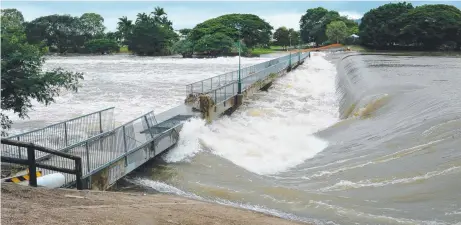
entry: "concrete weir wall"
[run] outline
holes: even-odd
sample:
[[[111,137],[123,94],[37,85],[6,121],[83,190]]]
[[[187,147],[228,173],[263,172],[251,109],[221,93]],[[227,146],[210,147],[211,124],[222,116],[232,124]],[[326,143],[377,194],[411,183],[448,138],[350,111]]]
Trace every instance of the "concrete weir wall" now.
[[[209,96],[204,94],[199,96],[198,102],[199,100],[200,109],[202,114],[202,118],[206,120],[209,123],[224,114],[230,115],[234,111],[242,104],[244,99],[252,96],[255,92],[262,91],[267,91],[268,89],[276,79],[283,76],[290,71],[296,69],[300,65],[304,63],[304,61],[300,61],[299,63],[285,69],[277,73],[273,73],[264,79],[256,82],[249,86],[244,90],[242,90],[242,94],[237,94],[231,98],[222,102],[215,104]]]

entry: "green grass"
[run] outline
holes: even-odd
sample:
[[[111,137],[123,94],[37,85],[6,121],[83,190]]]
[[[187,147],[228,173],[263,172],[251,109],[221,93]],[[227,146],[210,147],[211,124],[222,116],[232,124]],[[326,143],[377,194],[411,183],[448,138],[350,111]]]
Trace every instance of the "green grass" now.
[[[363,52],[368,52],[371,50],[363,46],[357,45],[348,45],[344,47],[347,47],[345,48],[349,47],[352,51]]]
[[[119,53],[132,53],[128,50],[128,46],[122,46],[121,48],[120,46],[120,50]]]
[[[273,49],[261,48],[256,48],[252,50],[251,49],[251,54],[256,55],[267,54],[275,52]]]
[[[270,49],[277,51],[284,51],[283,47],[281,46],[270,46]]]

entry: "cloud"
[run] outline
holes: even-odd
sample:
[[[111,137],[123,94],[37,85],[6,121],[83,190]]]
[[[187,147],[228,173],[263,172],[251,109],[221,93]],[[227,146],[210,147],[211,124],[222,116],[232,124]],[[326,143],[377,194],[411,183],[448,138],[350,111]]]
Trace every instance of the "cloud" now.
[[[282,26],[284,26],[288,28],[292,28],[298,31],[300,27],[299,22],[303,14],[301,13],[282,13],[278,14],[276,13],[272,13],[269,15],[259,15],[259,16],[274,27],[274,30]]]
[[[361,19],[363,16],[363,14],[357,12],[347,11],[341,11],[338,13],[342,16],[347,16],[348,18],[356,20],[357,19]]]

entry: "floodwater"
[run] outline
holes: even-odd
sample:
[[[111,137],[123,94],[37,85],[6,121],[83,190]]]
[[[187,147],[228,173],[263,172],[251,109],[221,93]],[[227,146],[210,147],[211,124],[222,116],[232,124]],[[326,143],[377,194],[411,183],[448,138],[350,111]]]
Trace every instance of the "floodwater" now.
[[[160,158],[125,179],[143,191],[159,191],[251,209],[295,220],[324,224],[455,224],[461,221],[461,57],[369,55],[337,53],[315,53],[302,66],[276,81],[269,91],[257,93],[233,114],[206,125],[201,120],[193,119],[184,125],[179,145]],[[85,57],[51,58],[46,67],[58,66],[84,72],[86,79],[79,93],[62,95],[55,104],[45,108],[40,106],[30,114],[33,121],[18,123],[16,131],[30,124],[41,125],[111,106],[116,106],[116,122],[122,123],[149,110],[161,112],[184,101],[185,84],[235,69],[238,58],[198,59],[145,58],[126,56],[104,56],[100,57]],[[270,59],[253,59],[242,60],[247,65]]]

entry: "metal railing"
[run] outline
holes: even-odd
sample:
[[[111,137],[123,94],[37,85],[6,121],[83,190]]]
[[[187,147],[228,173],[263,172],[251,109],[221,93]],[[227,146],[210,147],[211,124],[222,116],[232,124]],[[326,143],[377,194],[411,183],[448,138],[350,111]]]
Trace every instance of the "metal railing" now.
[[[285,56],[269,61],[270,63],[266,62],[268,66],[260,70],[248,75],[241,78],[242,90],[247,90],[245,89],[257,82],[265,79],[271,74],[276,74],[288,68],[290,65],[293,66],[304,60],[310,54],[306,53],[298,53]],[[213,89],[206,89],[199,94],[205,94],[209,96],[214,102],[216,104],[223,102],[236,95],[238,90],[238,79],[235,79],[219,86]],[[210,78],[209,80],[214,78]]]
[[[1,162],[13,163],[21,165],[28,166],[29,178],[29,185],[32,186],[37,187],[37,180],[36,167],[44,169],[42,174],[49,174],[57,172],[61,172],[66,174],[66,178],[72,177],[71,179],[75,181],[76,186],[78,190],[83,190],[82,173],[82,161],[80,157],[60,152],[41,146],[36,145],[31,143],[26,143],[13,140],[5,139],[1,139],[2,146],[6,145],[11,146],[23,148],[27,148],[27,159],[23,159],[4,156],[1,156]],[[47,154],[52,155],[55,162],[60,162],[59,164],[55,163],[43,162],[37,162],[35,155],[35,151],[42,152]]]
[[[96,135],[114,129],[114,107],[109,108],[68,120],[39,129],[16,135],[5,138],[22,142],[33,143],[56,151],[82,141]],[[2,155],[16,158],[25,159],[28,157],[26,148],[24,148],[13,146],[4,146],[1,151]],[[40,152],[35,156],[38,158],[45,156],[47,152]]]
[[[85,140],[62,149],[60,151],[82,158],[82,173],[84,178],[90,175],[95,171],[130,151],[132,149],[151,142],[153,138],[149,132],[141,133],[157,123],[154,116],[153,112],[149,112],[110,131],[102,133]],[[52,164],[61,163],[51,159],[47,159],[46,162]],[[72,182],[71,177],[66,177],[66,183]]]
[[[215,89],[226,85],[238,80],[238,70],[230,72],[209,78],[196,82],[186,85],[186,91],[187,95],[191,94],[195,94],[206,93],[211,91]],[[278,58],[272,60],[257,64],[241,69],[241,80],[255,73],[279,63],[279,62],[287,60],[289,57],[289,55]]]

